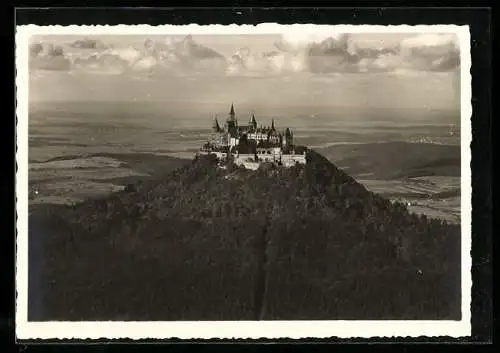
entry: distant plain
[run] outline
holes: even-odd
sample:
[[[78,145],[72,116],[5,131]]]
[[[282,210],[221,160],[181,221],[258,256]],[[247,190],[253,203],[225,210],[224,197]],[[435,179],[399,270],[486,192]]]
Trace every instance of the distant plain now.
[[[186,104],[172,104],[168,102],[87,102],[83,101],[47,102],[35,102],[29,106],[29,168],[30,206],[52,203],[69,204],[82,201],[88,198],[102,197],[125,186],[131,181],[148,178],[158,173],[172,170],[194,156],[195,152],[209,136],[214,113],[223,124],[231,100],[225,105],[220,105],[218,111],[212,111],[213,105],[201,102],[190,102]],[[259,123],[268,125],[273,117],[279,130],[290,126],[295,133],[296,142],[313,148],[350,174],[367,188],[392,200],[404,201],[412,212],[420,213],[460,224],[460,112],[449,110],[410,109],[339,108],[319,105],[257,107],[235,104],[240,122],[246,122],[253,110]]]

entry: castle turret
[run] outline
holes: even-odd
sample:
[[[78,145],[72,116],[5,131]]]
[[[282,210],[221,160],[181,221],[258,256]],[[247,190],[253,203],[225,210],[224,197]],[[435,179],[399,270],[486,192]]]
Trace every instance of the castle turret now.
[[[230,110],[226,123],[226,131],[233,137],[237,135],[238,126],[237,121],[235,115],[234,105],[232,103],[231,106]]]
[[[292,145],[293,145],[293,134],[290,128],[286,128],[285,130],[284,139],[282,140],[283,144],[283,146],[287,146],[288,147]]]
[[[253,129],[255,130],[257,127],[257,122],[255,118],[255,114],[254,116],[253,112],[248,123],[248,126]]]
[[[215,116],[212,128],[213,132],[220,132],[221,130],[220,126],[218,122],[217,116]]]
[[[228,120],[231,121],[235,121],[235,113],[234,106],[235,105],[231,104],[230,113],[229,111]]]

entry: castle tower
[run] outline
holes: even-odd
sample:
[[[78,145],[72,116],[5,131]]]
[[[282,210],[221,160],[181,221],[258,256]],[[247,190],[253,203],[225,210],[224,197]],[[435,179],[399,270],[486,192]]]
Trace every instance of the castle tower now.
[[[230,110],[228,117],[228,120],[231,121],[235,121],[235,114],[234,105],[232,102]]]
[[[228,117],[226,120],[226,130],[231,136],[235,136],[237,132],[237,122],[235,114],[234,106],[235,105],[231,104],[230,113],[229,111]]]
[[[248,123],[248,126],[252,128],[254,131],[257,127],[257,123],[255,118],[255,114],[254,116],[253,112]]]
[[[285,131],[285,135],[283,141],[283,145],[287,147],[291,147],[289,146],[293,145],[293,134],[290,128],[286,128]]]
[[[218,122],[217,116],[215,116],[214,119],[212,128],[213,132],[220,132],[221,130],[220,126]]]

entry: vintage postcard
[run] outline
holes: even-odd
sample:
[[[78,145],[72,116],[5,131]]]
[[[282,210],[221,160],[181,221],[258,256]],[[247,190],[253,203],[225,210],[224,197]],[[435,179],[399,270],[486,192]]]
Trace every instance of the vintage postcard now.
[[[244,25],[130,26],[18,26],[16,37],[17,132],[17,198],[16,331],[18,339],[103,338],[161,339],[282,338],[469,336],[471,315],[471,119],[470,37],[468,26],[339,26],[262,24],[257,26]]]

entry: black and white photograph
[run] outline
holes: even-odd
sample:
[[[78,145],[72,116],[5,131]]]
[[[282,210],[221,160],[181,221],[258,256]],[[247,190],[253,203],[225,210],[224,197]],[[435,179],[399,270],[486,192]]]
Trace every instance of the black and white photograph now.
[[[470,143],[471,139],[470,47],[468,26],[348,26],[262,24],[257,26],[234,25],[140,26],[18,26],[16,35],[17,143],[17,203],[16,328],[18,338],[301,338],[305,337],[462,336],[470,334],[471,277],[470,273],[471,221]]]

